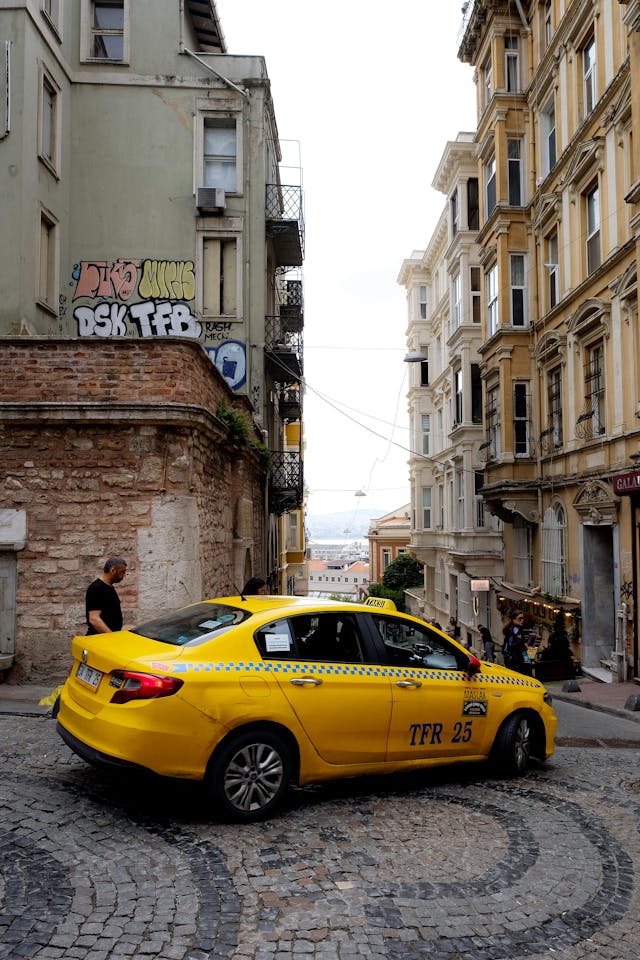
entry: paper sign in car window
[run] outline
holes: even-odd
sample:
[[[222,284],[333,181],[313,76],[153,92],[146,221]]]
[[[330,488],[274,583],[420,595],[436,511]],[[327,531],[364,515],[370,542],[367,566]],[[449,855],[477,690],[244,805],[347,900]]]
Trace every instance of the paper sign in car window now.
[[[291,648],[291,642],[288,634],[284,633],[285,634],[266,634],[266,649],[268,653],[283,652],[289,652]]]
[[[208,620],[199,624],[200,629],[207,630],[211,630],[215,629],[220,625],[221,621],[217,620]]]

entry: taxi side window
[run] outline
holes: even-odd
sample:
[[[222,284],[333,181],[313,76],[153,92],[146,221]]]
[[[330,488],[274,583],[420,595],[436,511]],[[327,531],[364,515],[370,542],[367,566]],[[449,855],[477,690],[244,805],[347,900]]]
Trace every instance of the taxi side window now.
[[[372,618],[384,646],[384,665],[422,667],[436,669],[463,669],[462,655],[442,637],[428,628],[412,622],[373,614]]]
[[[299,659],[348,663],[363,663],[362,647],[355,620],[352,614],[340,612],[323,612],[317,614],[292,617],[289,622],[295,639]]]
[[[255,640],[262,657],[266,659],[295,659],[294,643],[288,620],[284,619],[271,622],[257,631],[255,635]]]

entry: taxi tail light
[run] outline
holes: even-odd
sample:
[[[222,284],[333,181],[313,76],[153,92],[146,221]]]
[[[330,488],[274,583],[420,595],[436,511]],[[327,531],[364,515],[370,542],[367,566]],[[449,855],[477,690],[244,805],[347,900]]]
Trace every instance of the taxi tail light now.
[[[182,687],[183,680],[172,677],[155,675],[132,671],[118,671],[113,674],[114,679],[121,681],[121,686],[114,694],[111,700],[112,703],[124,703],[134,700],[155,699],[173,695]]]

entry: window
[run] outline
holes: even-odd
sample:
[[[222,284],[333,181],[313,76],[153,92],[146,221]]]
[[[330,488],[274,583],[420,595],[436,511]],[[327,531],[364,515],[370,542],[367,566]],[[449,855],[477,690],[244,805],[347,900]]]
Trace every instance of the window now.
[[[526,310],[525,263],[525,256],[521,254],[510,255],[510,278],[511,300],[511,322],[514,327],[523,327],[527,325]]]
[[[479,267],[470,267],[470,274],[471,301],[472,311],[472,322],[475,324],[481,324],[481,271]]]
[[[542,525],[542,546],[541,550],[542,570],[542,592],[553,597],[562,597],[566,595],[567,586],[566,551],[566,519],[563,507],[559,504],[555,504],[545,510]]]
[[[485,166],[485,189],[486,211],[485,219],[489,217],[496,205],[496,163],[494,155]]]
[[[549,237],[547,241],[547,261],[544,268],[548,271],[548,301],[549,309],[555,307],[559,299],[558,254],[558,238],[557,231],[554,231]]]
[[[551,41],[553,34],[553,7],[552,0],[545,0],[544,7],[544,33],[545,47],[548,47]]]
[[[484,65],[482,69],[482,74],[484,97],[483,107],[487,107],[491,100],[493,93],[493,86],[492,65],[491,58],[489,58]]]
[[[391,562],[391,550],[388,548],[383,548],[381,552],[382,554],[382,572],[386,571],[389,566]]]
[[[457,369],[454,374],[455,409],[455,424],[457,425],[463,423],[463,380],[462,369]]]
[[[512,575],[514,583],[524,587],[530,587],[533,583],[533,552],[532,547],[533,539],[531,526],[522,518],[515,517],[512,527],[513,551],[513,566]]]
[[[41,9],[54,28],[58,31],[60,26],[60,0],[42,0],[42,5]]]
[[[419,318],[423,320],[427,319],[427,285],[419,285]]]
[[[436,500],[437,506],[436,510],[437,524],[437,529],[443,530],[444,526],[444,484],[438,484],[436,491]]]
[[[595,38],[591,37],[584,47],[582,53],[583,79],[583,104],[585,117],[591,113],[594,107],[596,99],[596,67],[595,56],[596,52],[595,43]]]
[[[588,348],[585,372],[585,391],[586,409],[590,414],[591,423],[593,436],[605,434],[605,385],[604,352],[603,342],[599,341]]]
[[[235,239],[205,238],[203,242],[203,311],[206,316],[235,316],[237,312],[237,243]]]
[[[487,390],[487,407],[486,416],[487,440],[490,459],[496,459],[500,456],[501,450],[501,436],[499,402],[499,392],[497,386]]]
[[[384,646],[383,664],[393,666],[405,666],[414,668],[424,668],[456,670],[467,667],[467,656],[452,645],[443,637],[425,625],[375,614],[372,618]]]
[[[54,172],[59,168],[59,89],[50,75],[44,69],[41,73],[39,141],[38,151],[40,159]]]
[[[472,422],[475,424],[482,424],[482,386],[480,365],[476,364],[471,364],[471,389],[472,411]]]
[[[452,284],[452,300],[451,323],[452,331],[456,330],[462,322],[462,286],[459,272],[453,279]]]
[[[429,414],[423,414],[421,417],[422,439],[422,451],[423,455],[428,456],[430,453],[430,442],[431,418]]]
[[[480,492],[484,484],[484,473],[477,470],[474,474],[474,489],[475,511],[475,524],[477,528],[485,528],[485,517],[484,500]]]
[[[456,472],[455,476],[456,492],[457,514],[457,530],[463,530],[465,526],[464,506],[465,500],[464,477],[464,472],[461,470]]]
[[[468,228],[470,231],[479,229],[479,194],[478,181],[477,177],[471,177],[467,182],[467,210]]]
[[[431,517],[432,495],[432,491],[430,487],[422,487],[422,516],[423,524],[422,522],[423,529],[431,529]]]
[[[508,139],[507,143],[508,157],[508,186],[509,204],[512,206],[518,206],[522,205],[523,184],[522,169],[522,161],[521,157],[522,147],[521,139]]]
[[[525,382],[514,383],[514,452],[516,456],[529,456],[530,452],[529,445],[529,384]]]
[[[429,349],[428,345],[420,345],[420,352],[425,356],[425,360],[420,361],[420,386],[429,386]]]
[[[587,240],[586,252],[587,258],[587,273],[589,274],[596,270],[600,265],[601,261],[600,252],[600,213],[599,190],[597,183],[587,191],[585,197],[586,212]]]
[[[457,188],[453,193],[450,199],[452,233],[455,237],[459,229],[459,220],[458,197]]]
[[[551,432],[551,439],[554,447],[560,447],[563,442],[562,401],[562,369],[560,365],[551,370],[548,375],[547,388],[548,411],[549,417],[549,429]]]
[[[287,548],[290,550],[297,550],[299,547],[299,515],[297,511],[295,511],[288,514],[288,539]]]
[[[544,107],[542,113],[542,173],[545,178],[556,164],[556,128],[555,105],[554,99],[552,97]]]
[[[53,312],[56,308],[57,294],[57,279],[56,275],[57,253],[57,225],[53,217],[41,210],[39,246],[39,266],[37,296],[38,302]]]
[[[498,328],[498,271],[496,265],[486,274],[487,300],[487,336],[490,337],[496,333]]]
[[[505,46],[505,75],[506,91],[515,93],[520,91],[519,43],[518,37],[513,35],[507,35],[504,40]]]
[[[360,639],[355,616],[345,613],[319,613],[321,614],[295,616],[285,620],[275,621],[261,628],[255,635],[256,642],[262,656],[269,659],[285,659],[314,660],[340,662],[363,662],[363,658]]]
[[[237,192],[237,176],[236,172],[237,160],[236,123],[234,119],[222,119],[205,117],[204,122],[203,149],[203,186],[221,187],[227,192]]]
[[[116,61],[123,61],[125,57],[125,0],[91,0],[90,7],[90,44],[89,57],[93,59]]]

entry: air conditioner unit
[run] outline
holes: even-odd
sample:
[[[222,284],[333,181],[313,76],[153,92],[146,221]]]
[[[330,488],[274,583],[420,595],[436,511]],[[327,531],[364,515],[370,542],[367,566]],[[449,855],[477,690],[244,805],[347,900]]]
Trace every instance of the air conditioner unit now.
[[[203,213],[220,213],[224,212],[226,199],[224,189],[217,187],[198,187],[196,190],[196,205],[199,211]]]

